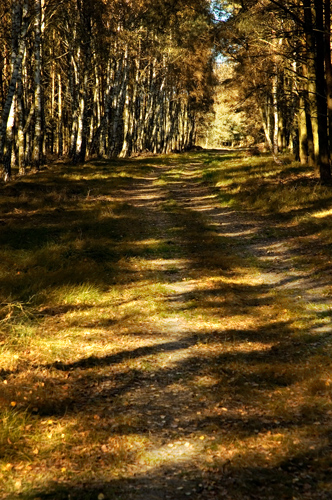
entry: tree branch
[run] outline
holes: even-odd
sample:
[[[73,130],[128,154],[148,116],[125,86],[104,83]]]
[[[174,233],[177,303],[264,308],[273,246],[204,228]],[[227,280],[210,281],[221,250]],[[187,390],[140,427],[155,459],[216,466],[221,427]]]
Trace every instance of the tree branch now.
[[[299,25],[303,27],[305,27],[305,22],[290,9],[281,2],[277,0],[269,0],[269,2],[275,5],[285,12]]]

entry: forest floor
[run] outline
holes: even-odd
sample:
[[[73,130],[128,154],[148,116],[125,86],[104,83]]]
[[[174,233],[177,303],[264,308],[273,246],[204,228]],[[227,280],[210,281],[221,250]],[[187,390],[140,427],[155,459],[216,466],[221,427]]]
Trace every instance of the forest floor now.
[[[268,157],[250,157],[247,152],[205,151],[188,154],[92,162],[80,168],[62,164],[1,186],[0,287],[0,498],[14,500],[169,500],[332,499],[332,279],[332,188],[320,186],[311,173],[286,159],[278,166]]]

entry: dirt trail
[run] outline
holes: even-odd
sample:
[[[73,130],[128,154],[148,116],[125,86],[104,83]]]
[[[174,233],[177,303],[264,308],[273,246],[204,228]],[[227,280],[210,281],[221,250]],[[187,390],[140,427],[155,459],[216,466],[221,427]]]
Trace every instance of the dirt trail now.
[[[289,329],[288,323],[268,326],[273,316],[273,297],[284,294],[285,313],[290,303],[305,305],[313,295],[323,299],[324,288],[315,286],[305,271],[294,267],[294,252],[290,244],[265,237],[271,221],[219,206],[216,194],[197,178],[195,165],[189,165],[181,178],[169,167],[158,168],[155,174],[118,194],[118,199],[148,214],[146,222],[153,230],[156,238],[164,240],[173,249],[164,257],[150,261],[150,271],[156,282],[162,276],[169,312],[153,324],[154,335],[138,340],[145,354],[153,354],[160,362],[150,359],[151,370],[142,374],[138,369],[126,394],[126,404],[117,408],[131,416],[140,415],[140,420],[135,422],[135,431],[150,436],[147,448],[123,468],[122,476],[108,485],[99,485],[106,498],[141,500],[182,499],[187,498],[202,499],[223,498],[227,499],[326,498],[310,481],[309,466],[298,452],[280,449],[282,438],[281,429],[296,427],[301,416],[301,411],[292,423],[289,413],[282,418],[283,410],[278,407],[278,393],[291,383],[283,373],[284,363],[293,362],[294,353],[287,352]],[[253,282],[245,285],[238,274],[242,267]],[[255,326],[257,308],[259,315],[268,315],[261,318],[262,330]],[[286,348],[276,363],[282,335]],[[212,310],[211,322],[202,315],[200,309]],[[167,178],[165,185],[157,183],[161,175]],[[222,274],[227,285],[217,285]],[[253,373],[245,367],[248,363],[254,364]],[[296,439],[294,431],[289,430],[290,440]],[[264,380],[264,370],[269,371],[268,380]],[[278,374],[278,361],[282,366]]]
[[[328,277],[325,281],[322,277],[314,276],[297,263],[298,249],[292,238],[286,236],[282,239],[270,235],[266,238],[266,232],[275,226],[282,226],[282,220],[260,216],[256,214],[237,211],[227,208],[220,208],[218,201],[217,194],[212,191],[210,187],[197,179],[197,173],[194,165],[190,165],[187,174],[183,177],[183,181],[174,186],[170,193],[185,209],[198,213],[203,220],[221,236],[232,239],[241,239],[244,247],[242,252],[257,258],[262,282],[276,286],[274,290],[287,291],[292,298],[305,304],[314,301],[324,304],[326,300],[326,293],[330,284]]]
[[[143,227],[140,241],[132,241],[140,250],[154,245],[159,251],[131,256],[123,260],[131,303],[119,301],[118,310],[120,318],[123,308],[132,309],[138,320],[125,331],[120,321],[110,321],[109,337],[115,346],[114,354],[108,354],[103,358],[90,358],[67,365],[63,363],[57,366],[71,380],[77,380],[75,398],[70,410],[75,414],[85,414],[91,425],[105,431],[105,444],[91,462],[91,481],[81,484],[65,485],[37,496],[42,499],[69,500],[213,500],[263,500],[330,499],[332,487],[329,465],[323,468],[319,458],[332,450],[327,408],[305,392],[302,382],[312,375],[315,344],[310,339],[315,332],[301,319],[310,313],[313,301],[316,308],[326,306],[325,283],[314,279],[296,259],[296,250],[291,239],[278,240],[268,232],[278,221],[220,206],[216,193],[199,178],[200,164],[191,163],[179,169],[176,160],[164,167],[157,163],[149,174],[112,193],[113,200],[126,206],[134,225],[136,218]],[[323,318],[316,334],[330,332],[330,322]],[[149,303],[150,317],[140,316],[138,303],[145,310],[144,303]],[[130,226],[120,245],[130,245],[132,236]],[[318,431],[324,423],[324,434]]]

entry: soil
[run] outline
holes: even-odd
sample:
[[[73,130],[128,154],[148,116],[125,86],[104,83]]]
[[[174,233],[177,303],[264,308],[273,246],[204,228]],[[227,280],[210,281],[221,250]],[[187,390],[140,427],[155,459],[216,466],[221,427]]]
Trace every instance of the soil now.
[[[221,206],[215,190],[196,176],[201,165],[189,164],[182,175],[174,175],[174,166],[156,166],[154,171],[131,185],[115,192],[115,199],[146,215],[145,224],[171,248],[165,258],[151,258],[149,273],[155,282],[160,278],[167,292],[168,313],[153,324],[153,336],[141,332],[134,342],[130,357],[134,362],[143,356],[157,354],[163,358],[163,366],[154,366],[151,359],[151,370],[140,371],[136,369],[124,374],[119,389],[114,382],[106,379],[89,392],[90,404],[108,426],[116,412],[125,412],[128,417],[136,417],[135,424],[127,423],[112,429],[116,433],[140,433],[150,439],[147,447],[127,462],[114,480],[91,483],[46,493],[38,498],[114,500],[183,500],[189,498],[197,500],[227,499],[232,500],[263,499],[327,499],[332,497],[331,483],[328,472],[315,470],[316,455],[301,448],[290,451],[287,443],[283,452],[282,440],[277,451],[265,449],[263,436],[269,435],[276,442],[287,428],[290,435],[301,425],[302,413],[293,418],[288,414],[275,416],[269,405],[271,399],[278,402],[277,392],[291,386],[278,371],[276,359],[284,365],[293,363],[296,356],[295,346],[287,335],[282,346],[276,329],[259,331],[249,327],[239,320],[237,329],[235,316],[246,310],[251,318],[270,310],[273,295],[286,297],[286,303],[302,306],[310,302],[325,304],[327,283],[310,275],[305,267],[298,263],[296,242],[285,234],[284,238],[276,237],[271,229],[283,223],[276,219]],[[221,275],[230,282],[241,267],[249,269],[248,261],[254,270],[253,282],[242,286],[233,284],[233,296],[228,288],[213,287]],[[235,299],[228,307],[229,317],[219,318],[220,327],[192,314],[192,310],[210,307],[213,318],[225,312],[224,300],[229,301]],[[250,363],[256,367],[276,366],[270,380],[266,382],[260,372],[253,376],[249,375]],[[107,360],[117,378],[116,365],[124,356]],[[75,402],[77,412],[84,405],[85,391]],[[249,367],[242,375],[237,363]],[[223,352],[217,350],[222,341],[226,346]],[[329,325],[321,325],[322,331],[329,329]],[[166,177],[166,184],[157,181]],[[72,366],[71,371],[84,367]],[[206,291],[211,282],[211,293]],[[249,345],[252,349],[249,354],[246,350]]]
[[[209,454],[206,439],[213,445],[214,434],[221,436],[247,425],[246,431],[258,425],[259,420],[271,423],[264,410],[244,403],[235,393],[228,401],[219,401],[219,406],[226,406],[227,417],[222,416],[216,424],[210,408],[214,387],[206,387],[206,397],[192,385],[181,385],[181,381],[188,378],[188,373],[196,374],[200,371],[196,365],[200,362],[203,373],[208,362],[197,349],[197,340],[201,332],[193,330],[193,323],[176,314],[176,310],[185,308],[189,297],[195,293],[205,264],[212,269],[211,276],[216,274],[215,265],[210,263],[215,251],[212,240],[202,241],[202,227],[214,230],[215,235],[231,240],[231,252],[257,261],[258,275],[255,279],[264,287],[271,287],[280,293],[285,291],[290,301],[325,301],[326,284],[295,265],[297,250],[292,238],[266,237],[270,228],[283,222],[255,214],[220,207],[217,194],[209,185],[199,180],[196,171],[201,167],[190,164],[180,179],[175,179],[165,187],[156,187],[156,182],[161,175],[172,177],[169,167],[161,167],[147,179],[118,194],[120,200],[140,209],[147,209],[150,215],[146,222],[155,228],[156,235],[169,240],[176,219],[179,229],[169,242],[178,245],[181,263],[169,277],[169,300],[173,314],[158,323],[153,344],[158,350],[168,354],[163,374],[152,373],[150,377],[137,378],[134,382],[135,392],[131,408],[136,413],[139,400],[143,430],[147,425],[149,434],[155,441],[155,446],[137,463],[130,465],[122,478],[108,488],[101,484],[102,497],[133,500],[227,499],[232,500],[261,499],[330,498],[330,492],[315,492],[316,486],[308,479],[303,481],[303,469],[308,470],[306,466],[296,466],[296,459],[280,467],[258,467],[247,462],[241,471],[232,466],[232,453],[215,460]],[[238,414],[239,407],[246,408],[248,413],[252,413],[252,420],[237,421],[233,414]],[[169,213],[160,208],[165,200],[175,201],[175,209]],[[156,263],[156,272],[167,272],[170,261]],[[200,418],[204,411],[210,418]],[[147,349],[153,349],[149,338]],[[277,341],[270,349],[278,349]]]

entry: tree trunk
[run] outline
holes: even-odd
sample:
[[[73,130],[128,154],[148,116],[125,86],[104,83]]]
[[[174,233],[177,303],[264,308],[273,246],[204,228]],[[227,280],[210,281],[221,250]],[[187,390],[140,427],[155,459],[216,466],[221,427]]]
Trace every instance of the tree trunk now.
[[[22,9],[22,24],[16,16],[21,16],[20,8],[20,2],[16,1],[13,5],[13,15],[17,19],[13,18],[13,27],[14,31],[13,35],[13,39],[16,38],[17,42],[17,50],[15,59],[12,64],[11,76],[6,98],[4,105],[1,119],[0,138],[0,162],[3,157],[7,134],[12,132],[9,131],[11,125],[8,122],[10,114],[14,112],[13,103],[17,82],[20,76],[21,68],[26,46],[26,36],[29,23],[28,14],[28,1],[25,0]],[[10,171],[4,174],[6,177],[10,176]]]
[[[35,0],[35,20],[34,24],[35,42],[34,46],[35,66],[35,74],[34,78],[35,86],[35,122],[33,146],[32,157],[32,163],[35,168],[39,169],[41,163],[43,135],[42,130],[42,97],[41,74],[41,20],[42,15],[41,10],[41,0]]]
[[[79,118],[78,137],[76,147],[76,157],[80,163],[84,163],[86,156],[88,147],[89,129],[92,107],[92,100],[90,80],[91,76],[91,52],[92,30],[90,10],[86,4],[86,0],[77,0],[77,2],[80,14],[80,25],[82,32],[80,50],[82,54],[82,72],[80,94]]]
[[[78,69],[74,51],[73,52],[70,57],[69,76],[69,85],[72,107],[72,114],[70,136],[69,154],[75,162],[76,147],[78,128],[79,101],[78,89],[79,81]],[[79,51],[76,51],[77,55],[77,61],[79,58]]]
[[[23,87],[22,76],[21,73],[17,83],[17,113],[18,117],[17,124],[18,128],[17,133],[18,159],[19,175],[25,175],[26,172],[25,155],[24,126],[24,115],[23,92]]]
[[[57,139],[56,137],[57,145],[57,154],[60,158],[63,154],[63,134],[62,113],[62,87],[61,76],[60,71],[57,76],[58,78],[58,109],[57,130]]]
[[[305,103],[305,99],[302,92],[299,98],[298,122],[299,147],[299,159],[301,164],[308,164],[308,144],[307,125],[306,114]]]
[[[315,62],[316,78],[317,100],[318,127],[319,141],[319,150],[318,163],[320,174],[320,179],[324,182],[331,182],[331,173],[329,151],[329,147],[327,121],[327,110],[326,87],[325,62],[324,18],[323,7],[323,0],[314,0],[316,15],[315,38],[316,36],[316,53]]]
[[[325,59],[326,73],[327,95],[328,120],[329,138],[329,144],[330,160],[332,163],[332,66],[331,55],[332,57],[331,48],[331,5],[330,0],[325,0]]]
[[[117,156],[122,149],[123,141],[123,116],[125,103],[127,92],[129,67],[128,56],[128,47],[126,46],[124,53],[120,59],[120,56],[117,62],[117,67],[114,84],[114,92],[112,106],[112,120],[110,134],[111,134],[108,157]]]
[[[273,77],[272,89],[273,111],[273,151],[274,155],[277,155],[279,151],[278,142],[279,123],[278,100],[278,79],[277,68],[275,68],[276,73]]]
[[[264,110],[260,107],[261,122],[262,124],[265,136],[266,142],[270,151],[273,151],[273,144],[271,138],[270,130],[269,125],[269,108],[268,108]]]

